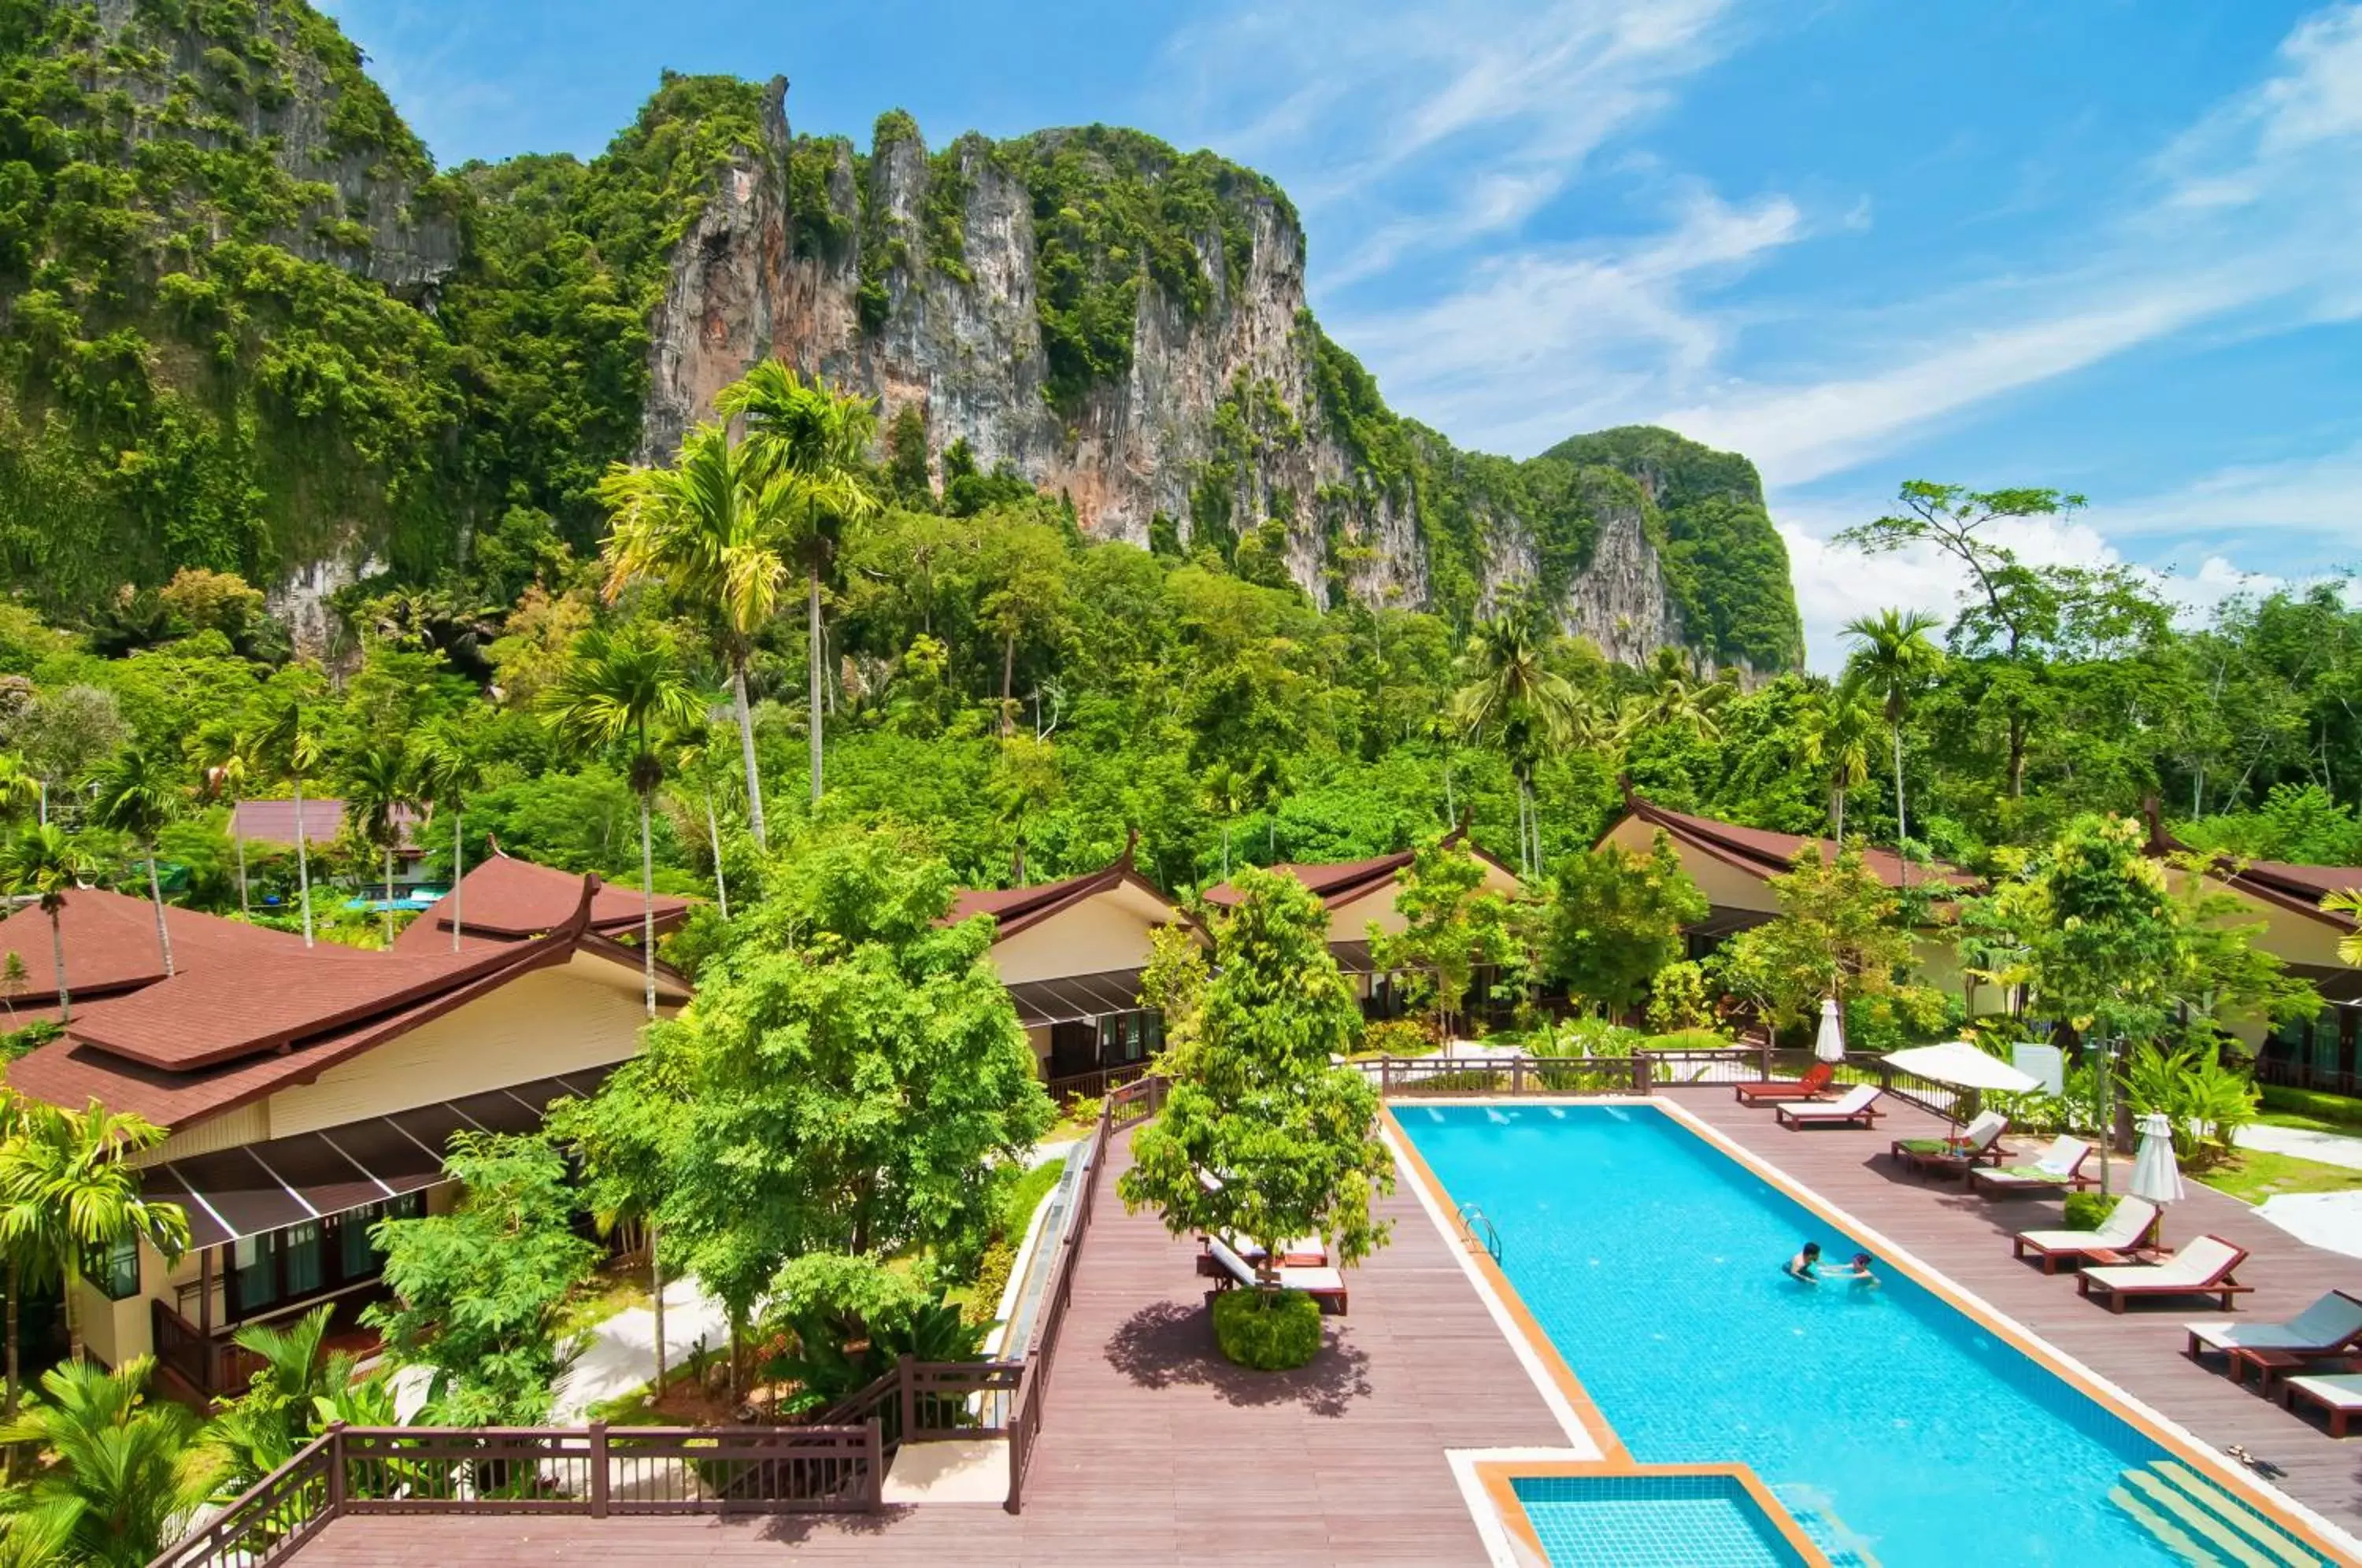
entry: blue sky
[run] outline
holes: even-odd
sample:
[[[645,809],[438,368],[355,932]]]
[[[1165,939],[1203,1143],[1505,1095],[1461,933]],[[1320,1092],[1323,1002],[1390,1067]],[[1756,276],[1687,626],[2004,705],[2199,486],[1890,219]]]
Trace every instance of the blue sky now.
[[[538,149],[596,153],[652,88],[658,68],[789,76],[795,126],[862,137],[881,109],[908,107],[932,141],[1105,119],[1218,150],[1278,178],[1304,212],[1313,302],[1331,333],[1369,362],[1394,404],[1470,446],[1526,456],[1576,430],[1652,420],[1757,459],[1791,550],[1817,665],[1847,616],[1886,602],[1947,608],[1956,584],[1933,559],[1860,560],[1823,543],[1914,478],[2081,491],[2088,511],[2014,536],[2029,556],[2157,567],[2195,604],[2252,582],[2300,580],[2362,561],[2362,6],[2247,0],[1613,0],[1415,6],[1354,0],[806,5],[597,0],[330,0],[439,161]]]

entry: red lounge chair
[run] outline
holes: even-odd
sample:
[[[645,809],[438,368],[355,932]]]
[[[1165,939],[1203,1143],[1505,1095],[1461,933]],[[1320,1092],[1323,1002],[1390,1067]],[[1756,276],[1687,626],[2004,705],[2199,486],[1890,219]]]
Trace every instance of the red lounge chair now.
[[[1874,1104],[1882,1091],[1873,1085],[1857,1085],[1841,1099],[1829,1104],[1775,1104],[1775,1120],[1793,1130],[1807,1127],[1858,1126],[1868,1131],[1881,1113]]]
[[[2152,1265],[2087,1267],[2078,1276],[2079,1292],[2086,1297],[2100,1294],[2113,1311],[2122,1314],[2131,1297],[2193,1295],[2216,1297],[2222,1310],[2234,1310],[2233,1296],[2251,1291],[2253,1287],[2235,1283],[2234,1272],[2249,1255],[2247,1251],[2211,1233],[2195,1238],[2167,1262]]]
[[[1783,1101],[1812,1099],[1826,1092],[1833,1077],[1833,1064],[1817,1061],[1800,1079],[1751,1081],[1735,1085],[1735,1099],[1740,1104],[1751,1106]]]

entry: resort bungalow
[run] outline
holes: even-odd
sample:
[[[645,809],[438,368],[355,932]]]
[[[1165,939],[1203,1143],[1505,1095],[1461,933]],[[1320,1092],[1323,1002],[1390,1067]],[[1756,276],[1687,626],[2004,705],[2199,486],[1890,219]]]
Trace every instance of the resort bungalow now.
[[[70,999],[76,1009],[139,989],[166,977],[152,902],[98,889],[78,889],[65,898],[60,917]],[[49,915],[28,901],[0,921],[0,1029],[14,1031],[39,1021],[57,1021],[60,1008],[53,935]],[[176,971],[184,973],[271,958],[304,949],[301,936],[166,905],[165,919]]]
[[[417,916],[395,938],[396,952],[451,951],[456,927],[461,950],[533,939],[565,923],[577,911],[583,878],[506,855],[494,845],[491,855],[469,870],[455,888]],[[602,884],[593,894],[588,929],[597,935],[636,941],[643,933],[644,900],[641,891],[629,887]],[[660,893],[654,900],[654,930],[659,941],[686,923],[691,900]]]
[[[1098,1092],[1092,1077],[1139,1066],[1162,1045],[1161,1017],[1140,1000],[1140,986],[1156,929],[1190,918],[1133,867],[1133,845],[1128,843],[1123,855],[1099,872],[1029,888],[960,890],[944,922],[948,924],[988,913],[998,924],[990,956],[1017,1009],[1045,1080],[1078,1092]]]
[[[2362,969],[2346,965],[2338,956],[2339,944],[2357,931],[2353,916],[2322,909],[2322,900],[2332,893],[2362,888],[2362,867],[2318,866],[2218,856],[2212,862],[2208,880],[2245,901],[2262,926],[2254,945],[2280,958],[2290,974],[2312,982],[2326,1004],[2319,1015],[2270,1028],[2262,1019],[2232,1030],[2257,1052],[2258,1074],[2265,1081],[2349,1094],[2362,1092],[2362,1061],[2357,1061],[2357,1044],[2362,1044]],[[2192,852],[2166,830],[2155,801],[2147,807],[2150,854],[2161,857]]]
[[[557,1098],[591,1093],[608,1072],[637,1051],[645,1018],[641,956],[595,929],[613,901],[596,878],[571,878],[573,906],[530,936],[384,953],[320,945],[187,911],[174,911],[176,976],[126,978],[154,956],[149,906],[85,889],[66,896],[72,1015],[64,1033],[10,1066],[6,1077],[18,1093],[77,1110],[94,1100],[162,1125],[169,1138],[136,1158],[147,1194],[184,1209],[194,1245],[175,1264],[139,1242],[91,1260],[73,1304],[92,1353],[111,1364],[150,1351],[191,1391],[211,1395],[242,1388],[255,1364],[228,1339],[235,1328],[335,1302],[340,1326],[381,1286],[381,1261],[368,1234],[378,1218],[438,1209],[451,1198],[442,1158],[454,1132],[528,1132]],[[0,943],[25,952],[33,973],[48,973],[46,916],[30,908],[0,923]],[[690,992],[679,975],[659,970],[660,1010],[677,1011]],[[129,911],[139,916],[115,944],[76,940]]]
[[[1395,977],[1380,972],[1372,956],[1369,936],[1373,923],[1384,933],[1399,933],[1407,924],[1395,900],[1415,858],[1415,851],[1405,851],[1352,862],[1316,864],[1280,863],[1268,868],[1297,879],[1320,900],[1329,916],[1329,947],[1340,968],[1348,976],[1368,1018],[1397,1017],[1404,1011],[1404,999]],[[1518,878],[1507,866],[1471,844],[1470,849],[1485,869],[1484,889],[1508,897],[1518,892]],[[1206,891],[1206,901],[1219,908],[1233,906],[1240,899],[1234,885],[1225,880]],[[1471,992],[1472,1001],[1490,990],[1489,979],[1481,974]],[[1444,842],[1460,843],[1464,834],[1456,829]]]
[[[1808,845],[1817,845],[1826,858],[1834,858],[1839,847],[1834,840],[1758,829],[1672,811],[1628,790],[1626,812],[1599,837],[1594,847],[1613,844],[1632,854],[1649,855],[1660,832],[1670,841],[1686,874],[1709,900],[1709,915],[1687,930],[1688,957],[1703,957],[1738,932],[1771,920],[1780,911],[1771,879],[1792,869],[1796,856]],[[1952,890],[1968,891],[1980,885],[1973,875],[1943,863],[1905,865],[1892,849],[1863,847],[1865,869],[1891,888],[1940,882]],[[1931,929],[1916,944],[1920,982],[1950,992],[1961,991],[1964,977],[1953,944]]]
[[[300,823],[296,801],[292,799],[240,800],[232,805],[232,835],[247,844],[292,849],[300,840],[313,851],[337,845],[346,828],[346,801],[336,798],[306,798],[301,804]],[[394,888],[414,887],[422,880],[425,852],[414,837],[424,819],[414,808],[397,806],[392,816],[400,834],[393,864]]]

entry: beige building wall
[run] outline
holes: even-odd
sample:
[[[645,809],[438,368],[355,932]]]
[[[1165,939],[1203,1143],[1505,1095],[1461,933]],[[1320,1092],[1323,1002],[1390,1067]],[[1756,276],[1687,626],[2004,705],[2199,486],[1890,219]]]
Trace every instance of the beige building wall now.
[[[1400,934],[1408,923],[1396,906],[1396,898],[1400,885],[1398,880],[1371,890],[1356,900],[1330,908],[1329,943],[1369,941],[1371,925],[1374,924],[1382,934]],[[1484,890],[1507,898],[1514,897],[1521,890],[1515,876],[1486,860],[1479,862],[1485,868]]]
[[[1685,873],[1715,908],[1769,913],[1778,912],[1777,897],[1765,880],[1668,834]],[[1650,855],[1661,828],[1636,816],[1628,815],[1612,828],[1604,840],[1633,854]]]
[[[1175,920],[1175,911],[1142,889],[1125,883],[1094,895],[994,944],[990,957],[1004,984],[1071,977],[1144,967],[1150,959],[1153,930]]]

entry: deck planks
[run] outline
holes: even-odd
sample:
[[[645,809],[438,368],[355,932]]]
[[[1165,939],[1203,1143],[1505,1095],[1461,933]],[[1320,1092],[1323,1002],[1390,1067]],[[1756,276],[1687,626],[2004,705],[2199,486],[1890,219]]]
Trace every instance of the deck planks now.
[[[1483,1546],[1444,1457],[1447,1448],[1564,1445],[1566,1439],[1436,1229],[1404,1187],[1381,1206],[1396,1224],[1394,1242],[1349,1275],[1352,1313],[1331,1320],[1329,1344],[1313,1366],[1286,1375],[1248,1374],[1223,1362],[1212,1345],[1191,1242],[1168,1237],[1153,1214],[1128,1215],[1110,1191],[1101,1191],[1081,1259],[1021,1516],[988,1506],[940,1504],[869,1518],[607,1519],[467,1516],[339,1518],[295,1556],[301,1568],[560,1563],[724,1565],[800,1560],[996,1567],[1119,1559],[1129,1563],[1482,1563]],[[1129,1162],[1120,1139],[1109,1171]]]

